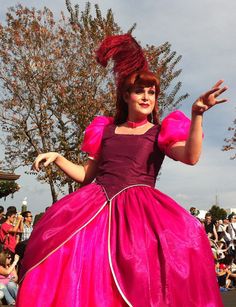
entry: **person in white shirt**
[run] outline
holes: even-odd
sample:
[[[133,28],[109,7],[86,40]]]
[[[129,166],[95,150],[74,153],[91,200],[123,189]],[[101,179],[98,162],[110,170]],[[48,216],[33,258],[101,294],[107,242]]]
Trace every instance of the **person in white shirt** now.
[[[23,241],[28,240],[32,232],[33,228],[32,223],[32,219],[33,217],[31,212],[30,211],[26,211],[22,213],[23,219],[24,217],[23,226],[23,231],[21,237],[21,241]]]

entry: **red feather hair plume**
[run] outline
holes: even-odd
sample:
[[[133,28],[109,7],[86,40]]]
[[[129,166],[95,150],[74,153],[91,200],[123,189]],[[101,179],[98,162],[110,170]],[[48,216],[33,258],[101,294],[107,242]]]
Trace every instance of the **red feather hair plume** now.
[[[106,67],[110,58],[114,61],[114,65],[113,69],[115,76],[116,83],[118,88],[126,78],[131,74],[138,71],[148,71],[148,64],[144,55],[142,48],[130,34],[126,34],[122,35],[118,35],[110,36],[104,39],[96,52],[96,56],[97,60],[102,66]]]

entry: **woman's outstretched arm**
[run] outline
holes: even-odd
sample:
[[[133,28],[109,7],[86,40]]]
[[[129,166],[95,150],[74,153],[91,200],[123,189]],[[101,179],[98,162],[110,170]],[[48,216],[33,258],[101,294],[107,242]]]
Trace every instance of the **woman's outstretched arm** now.
[[[226,86],[222,86],[223,80],[219,80],[213,87],[213,88],[202,95],[195,101],[192,107],[192,114],[190,130],[188,138],[186,141],[176,143],[170,148],[169,152],[172,158],[187,164],[193,165],[197,163],[199,159],[201,153],[202,145],[202,128],[203,114],[208,110],[214,106],[218,104],[223,103],[227,101],[227,99],[217,99],[220,95],[228,89]]]
[[[89,183],[95,178],[97,169],[97,164],[96,160],[91,160],[89,159],[86,165],[78,165],[68,160],[64,157],[58,153],[54,152],[48,152],[39,155],[34,162],[32,168],[37,171],[41,170],[40,169],[40,164],[43,163],[43,166],[46,167],[51,163],[55,163],[64,173],[74,180],[81,183]]]

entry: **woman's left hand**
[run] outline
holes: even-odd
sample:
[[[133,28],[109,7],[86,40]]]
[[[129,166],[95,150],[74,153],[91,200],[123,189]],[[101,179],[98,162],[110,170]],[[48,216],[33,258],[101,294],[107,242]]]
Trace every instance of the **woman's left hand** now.
[[[224,81],[225,80],[219,80],[212,88],[212,89],[208,91],[199,97],[194,103],[192,107],[192,114],[199,115],[203,114],[204,112],[208,110],[212,107],[218,104],[223,103],[227,101],[227,99],[217,99],[220,95],[228,89],[228,87],[226,86],[221,86]]]

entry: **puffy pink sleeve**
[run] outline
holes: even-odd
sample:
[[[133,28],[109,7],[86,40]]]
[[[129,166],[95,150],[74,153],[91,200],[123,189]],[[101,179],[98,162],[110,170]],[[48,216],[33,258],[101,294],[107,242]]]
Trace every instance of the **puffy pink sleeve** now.
[[[115,121],[112,117],[98,116],[97,116],[86,129],[85,132],[84,140],[82,144],[81,150],[89,154],[89,157],[94,159],[98,159],[100,152],[101,148],[101,144],[104,128]]]
[[[171,146],[177,142],[179,142],[187,140],[189,133],[190,126],[191,122],[189,118],[187,118],[183,112],[179,111],[174,111],[164,118],[161,125],[161,130],[159,134],[158,140],[158,144],[160,148],[165,154],[169,155],[169,150]]]

